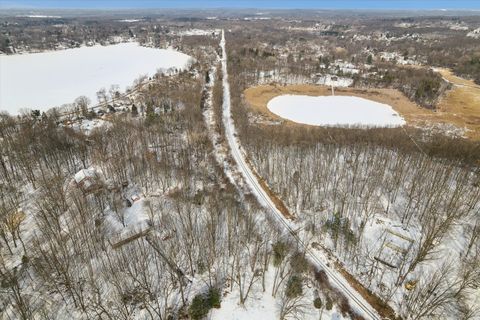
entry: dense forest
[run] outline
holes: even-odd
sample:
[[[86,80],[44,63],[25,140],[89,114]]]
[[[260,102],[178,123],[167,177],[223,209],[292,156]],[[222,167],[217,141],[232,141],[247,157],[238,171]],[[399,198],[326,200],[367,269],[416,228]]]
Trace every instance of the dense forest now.
[[[189,70],[168,77],[159,75],[145,85],[138,81],[138,91],[127,99],[131,103],[125,111],[105,109],[105,113],[85,111],[83,99],[78,99],[78,112],[66,116],[56,112],[33,112],[14,117],[4,114],[0,115],[0,272],[1,280],[0,313],[4,319],[176,319],[180,318],[203,319],[212,308],[220,308],[227,293],[233,297],[235,304],[248,305],[262,291],[279,303],[278,319],[297,317],[308,312],[328,314],[333,308],[346,317],[358,318],[346,299],[324,279],[317,279],[321,272],[313,268],[304,255],[276,225],[244,187],[232,183],[217,156],[211,134],[221,131],[221,82],[217,67],[216,46],[197,51],[198,41],[194,46],[184,43],[185,49],[195,56],[197,63]],[[81,123],[98,123],[90,131],[81,130]],[[213,120],[206,116],[207,112],[213,114]]]
[[[243,95],[245,89],[260,84],[327,84],[334,77],[355,88],[394,88],[423,108],[435,109],[439,98],[451,87],[440,75],[424,65],[449,67],[459,75],[479,81],[478,40],[465,35],[479,23],[473,18],[418,17],[409,19],[395,18],[349,17],[294,19],[279,14],[273,21],[249,20],[240,15],[216,20],[178,16],[100,17],[0,17],[0,51],[9,54],[61,49],[131,40],[153,47],[173,47],[196,58],[189,69],[178,73],[136,79],[127,98],[114,89],[98,91],[99,107],[81,97],[71,104],[71,113],[31,111],[16,116],[0,113],[0,313],[4,319],[203,319],[230,301],[244,309],[256,306],[263,294],[273,301],[279,320],[334,317],[361,319],[348,300],[307,257],[305,247],[322,253],[355,287],[370,296],[385,314],[407,319],[475,319],[480,313],[475,297],[480,285],[480,142],[408,126],[397,128],[321,128],[258,121]],[[237,136],[252,167],[271,195],[291,213],[296,232],[285,232],[255,197],[237,169],[225,138],[223,92],[218,29],[226,28],[232,110]],[[196,28],[208,30],[195,35]]]
[[[396,129],[326,128],[255,123],[249,120],[252,111],[240,93],[256,82],[255,75],[256,63],[242,63],[243,50],[237,48],[238,40],[230,48],[233,111],[241,142],[246,147],[253,166],[278,198],[283,200],[303,231],[302,236],[309,242],[318,244],[335,255],[340,263],[366,287],[380,296],[382,300],[395,306],[401,315],[415,319],[452,315],[456,318],[469,318],[479,312],[471,299],[479,278],[477,266],[480,262],[479,242],[480,208],[480,143],[458,138],[449,138],[441,134],[427,134],[422,130],[409,127]],[[426,96],[435,85],[414,70],[404,69],[404,73],[396,74],[396,80],[414,75],[412,80],[418,84],[413,96],[423,89]],[[452,256],[460,257],[453,264]],[[430,71],[430,77],[439,78]],[[450,245],[457,241],[463,245]]]

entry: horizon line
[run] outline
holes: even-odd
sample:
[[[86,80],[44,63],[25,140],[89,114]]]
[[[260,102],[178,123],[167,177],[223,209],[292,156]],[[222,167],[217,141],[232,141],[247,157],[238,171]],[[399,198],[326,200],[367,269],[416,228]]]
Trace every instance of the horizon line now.
[[[347,11],[351,10],[374,11],[392,10],[401,11],[440,11],[444,12],[449,11],[480,11],[480,8],[418,8],[394,7],[376,8],[354,7],[349,8],[341,7],[264,7],[231,7],[227,6],[211,7],[206,8],[204,7],[94,7],[41,7],[9,6],[2,6],[0,3],[0,10],[10,9],[23,10],[66,10],[64,11],[73,10],[90,10],[94,11],[103,10],[116,10],[120,11],[131,10],[150,10],[154,9],[159,10],[196,10],[200,11],[217,10],[275,10],[279,11],[294,10],[334,10]]]

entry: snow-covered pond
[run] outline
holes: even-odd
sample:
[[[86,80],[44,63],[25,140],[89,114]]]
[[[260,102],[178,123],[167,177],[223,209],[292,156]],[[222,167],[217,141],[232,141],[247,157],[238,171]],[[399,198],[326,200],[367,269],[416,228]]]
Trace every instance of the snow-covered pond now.
[[[352,96],[317,96],[295,95],[281,95],[270,100],[267,105],[268,109],[272,112],[281,117],[298,123],[322,126],[352,126],[375,127],[396,127],[404,125],[405,121],[391,106],[366,99]]]
[[[12,114],[17,114],[23,108],[46,110],[53,107],[73,102],[77,97],[84,95],[90,98],[93,104],[97,103],[96,92],[102,88],[109,89],[111,85],[118,85],[122,91],[141,75],[154,75],[158,69],[166,70],[173,68],[181,69],[187,67],[191,59],[189,55],[170,49],[157,49],[143,47],[136,43],[122,43],[117,45],[84,47],[59,51],[52,51],[40,53],[13,55],[0,55],[0,111],[7,111]]]

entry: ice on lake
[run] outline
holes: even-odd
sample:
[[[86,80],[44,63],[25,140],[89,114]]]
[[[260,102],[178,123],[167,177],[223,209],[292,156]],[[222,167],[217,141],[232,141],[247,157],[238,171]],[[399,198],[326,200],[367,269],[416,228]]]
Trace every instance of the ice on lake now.
[[[102,88],[109,89],[111,85],[119,85],[122,91],[141,75],[154,75],[158,69],[167,70],[171,68],[184,69],[190,62],[192,57],[172,49],[159,49],[143,47],[136,43],[131,42],[107,46],[84,47],[72,49],[39,53],[12,55],[0,55],[0,111],[7,111],[11,114],[18,114],[22,108],[45,110],[68,103],[72,103],[77,97],[84,95],[90,98],[93,104],[97,103],[96,92]]]
[[[270,100],[267,105],[268,109],[275,114],[281,117],[298,123],[321,126],[351,126],[374,127],[396,127],[404,125],[405,121],[391,106],[366,99],[352,96],[317,96],[295,95],[281,95]]]

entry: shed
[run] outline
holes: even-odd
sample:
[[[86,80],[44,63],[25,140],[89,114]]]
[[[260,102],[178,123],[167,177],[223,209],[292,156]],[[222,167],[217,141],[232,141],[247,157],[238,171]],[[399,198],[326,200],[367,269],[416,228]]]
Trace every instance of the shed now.
[[[89,191],[93,189],[97,184],[97,176],[94,170],[92,169],[82,169],[75,174],[74,178],[75,182],[79,188],[80,188],[84,191]]]

